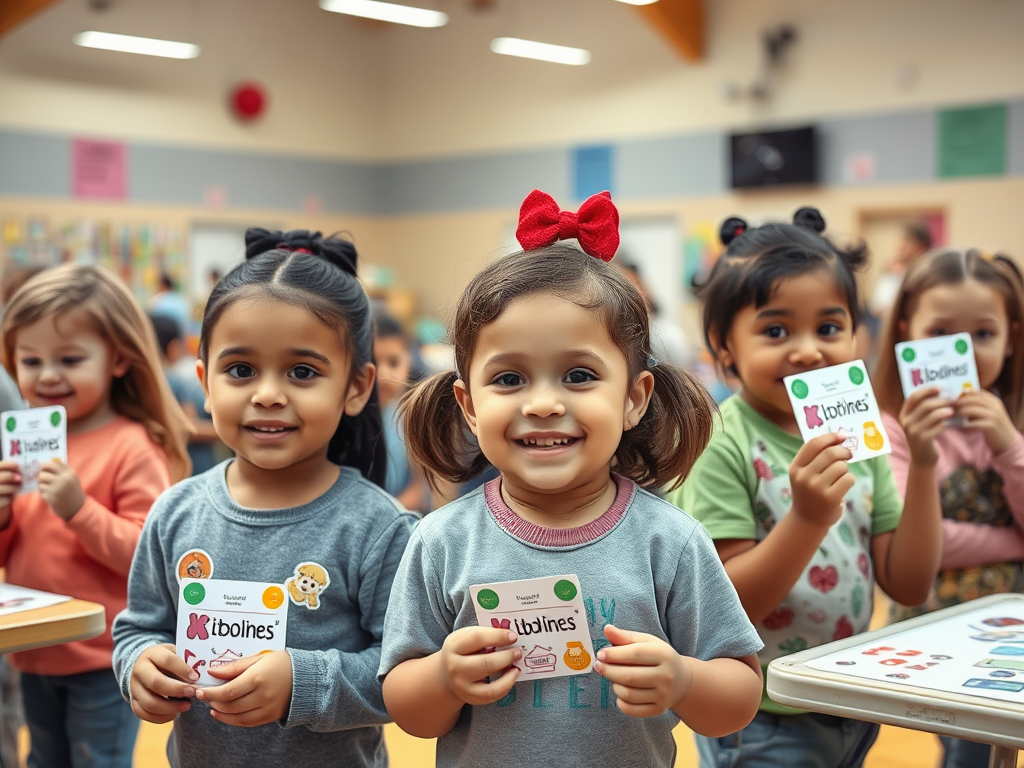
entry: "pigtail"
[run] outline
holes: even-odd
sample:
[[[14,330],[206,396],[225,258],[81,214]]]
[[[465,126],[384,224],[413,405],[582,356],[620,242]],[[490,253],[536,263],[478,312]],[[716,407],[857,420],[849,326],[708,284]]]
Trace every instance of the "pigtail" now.
[[[1017,263],[1009,256],[1002,254],[995,254],[990,261],[993,270],[1006,282],[1006,300],[1011,338],[1011,355],[1005,360],[1002,371],[995,384],[995,388],[1017,430],[1024,432],[1024,277]]]
[[[615,470],[632,479],[643,488],[655,491],[671,483],[670,491],[680,486],[711,439],[714,415],[717,411],[714,401],[701,383],[684,369],[670,364],[659,363],[650,369],[654,379],[654,387],[647,411],[636,426],[625,432],[615,456]]]
[[[479,448],[465,421],[454,392],[454,385],[460,378],[454,370],[433,375],[403,395],[398,406],[399,417],[403,420],[406,447],[412,460],[424,468],[429,484],[434,491],[439,491],[438,478],[457,484],[464,483],[483,472],[490,464]]]
[[[719,236],[722,245],[728,247],[731,242],[750,228],[746,221],[738,217],[730,217],[725,220],[720,227]]]

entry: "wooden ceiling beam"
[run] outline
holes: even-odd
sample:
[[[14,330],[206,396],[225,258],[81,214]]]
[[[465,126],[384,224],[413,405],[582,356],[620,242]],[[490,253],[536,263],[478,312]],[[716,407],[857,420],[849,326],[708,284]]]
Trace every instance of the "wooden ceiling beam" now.
[[[704,34],[705,21],[704,0],[659,0],[651,4],[634,7],[637,12],[662,35],[666,38],[677,52],[687,61],[696,62],[703,60],[705,43]]]
[[[33,16],[60,0],[1,0],[0,5],[0,39],[16,27]]]

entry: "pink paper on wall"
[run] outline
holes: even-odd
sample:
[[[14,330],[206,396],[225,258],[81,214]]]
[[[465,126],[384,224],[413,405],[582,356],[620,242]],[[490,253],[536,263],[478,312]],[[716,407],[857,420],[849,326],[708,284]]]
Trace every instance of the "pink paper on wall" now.
[[[72,185],[73,195],[77,198],[96,198],[122,200],[127,197],[126,148],[123,142],[101,141],[75,138],[72,142]]]

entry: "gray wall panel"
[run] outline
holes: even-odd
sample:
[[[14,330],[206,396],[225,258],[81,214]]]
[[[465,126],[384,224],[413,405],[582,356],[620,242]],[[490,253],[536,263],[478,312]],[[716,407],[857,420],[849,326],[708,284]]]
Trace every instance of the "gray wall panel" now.
[[[728,189],[728,171],[727,160],[728,138],[724,133],[684,135],[652,140],[625,142],[617,147],[617,196],[625,199],[709,195],[720,194]]]
[[[820,182],[827,185],[843,185],[849,183],[844,175],[844,166],[849,155],[862,153],[873,154],[875,161],[875,178],[869,183],[888,183],[930,181],[936,179],[936,117],[934,111],[898,113],[851,118],[827,119],[818,122]]]
[[[70,142],[67,137],[35,133],[28,133],[0,130],[0,194],[36,196],[65,198],[70,196]]]
[[[422,162],[382,165],[382,214],[404,214],[517,206],[533,188],[543,189],[561,202],[568,199],[570,170],[568,149],[555,149],[485,156],[464,157]]]
[[[1008,152],[1007,173],[1019,176],[1024,176],[1024,100],[1010,103],[1008,119]]]

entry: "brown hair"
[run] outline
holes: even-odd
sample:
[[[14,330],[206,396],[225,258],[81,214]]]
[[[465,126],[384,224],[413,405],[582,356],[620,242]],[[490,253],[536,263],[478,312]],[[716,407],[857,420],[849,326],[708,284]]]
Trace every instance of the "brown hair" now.
[[[399,408],[405,422],[405,443],[414,461],[422,464],[432,485],[440,478],[457,484],[470,480],[489,466],[460,412],[453,386],[460,375],[467,385],[470,362],[480,330],[497,318],[513,300],[543,291],[600,313],[611,338],[625,356],[631,382],[647,369],[651,358],[648,314],[643,297],[618,270],[564,242],[506,256],[479,272],[469,283],[458,300],[450,330],[458,372],[438,373],[404,395]],[[710,439],[715,406],[705,389],[693,376],[677,367],[659,362],[650,368],[655,383],[649,407],[636,427],[624,432],[613,459],[613,469],[650,490],[672,482],[674,488],[681,484]]]
[[[162,448],[170,461],[174,481],[188,477],[192,466],[186,450],[187,418],[175,400],[163,374],[152,327],[128,287],[113,273],[102,267],[68,264],[46,270],[30,279],[12,298],[4,313],[0,333],[2,337],[2,363],[13,378],[17,375],[14,351],[17,331],[46,317],[56,318],[76,310],[84,310],[90,317],[98,334],[120,354],[131,362],[126,374],[112,382],[111,403],[116,412],[143,425],[154,443]]]
[[[975,249],[966,250],[942,248],[927,252],[908,266],[903,278],[899,293],[879,340],[880,354],[872,377],[873,385],[880,407],[891,414],[898,414],[903,405],[904,397],[893,350],[896,343],[902,341],[899,324],[912,316],[922,293],[936,286],[962,283],[972,279],[994,288],[1004,296],[1011,329],[1012,354],[1004,364],[995,386],[1017,430],[1024,429],[1024,281],[1017,266],[1009,257],[1001,255],[991,256]],[[1013,332],[1012,323],[1017,323],[1017,333]]]

